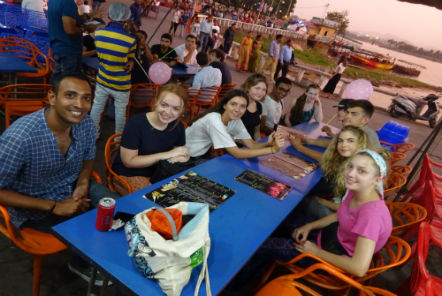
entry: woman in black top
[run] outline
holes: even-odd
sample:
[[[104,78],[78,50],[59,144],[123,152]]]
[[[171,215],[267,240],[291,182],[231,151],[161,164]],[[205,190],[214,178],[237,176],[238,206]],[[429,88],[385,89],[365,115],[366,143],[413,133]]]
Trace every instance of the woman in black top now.
[[[241,89],[247,93],[249,97],[249,101],[247,109],[243,116],[241,118],[244,124],[252,139],[257,140],[260,138],[260,127],[262,111],[262,106],[260,102],[263,100],[267,92],[267,88],[268,88],[266,79],[263,75],[259,74],[256,74],[249,76],[247,80],[241,85]]]

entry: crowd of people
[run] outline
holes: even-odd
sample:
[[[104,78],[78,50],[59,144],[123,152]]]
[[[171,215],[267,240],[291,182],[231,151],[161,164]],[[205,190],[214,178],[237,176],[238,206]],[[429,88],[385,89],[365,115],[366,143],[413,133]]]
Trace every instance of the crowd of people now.
[[[286,77],[288,66],[294,58],[290,39],[281,48],[282,36],[275,36],[262,69],[258,67],[262,42],[259,35],[253,40],[250,32],[242,39],[238,67],[260,73],[251,74],[239,88],[230,91],[215,105],[192,120],[186,129],[181,121],[186,105],[187,93],[181,85],[174,83],[163,84],[150,111],[134,115],[126,121],[126,111],[132,83],[143,81],[143,71],[136,72],[134,58],[141,62],[139,68],[160,60],[172,66],[178,63],[201,66],[192,83],[192,88],[203,88],[233,82],[224,58],[231,46],[235,24],[228,29],[219,48],[210,47],[213,34],[220,34],[211,16],[180,31],[190,29],[184,43],[172,49],[171,44],[183,17],[190,18],[188,6],[182,14],[175,8],[169,32],[161,35],[161,41],[150,48],[146,45],[147,34],[140,29],[142,10],[141,1],[136,0],[132,6],[117,2],[109,6],[110,23],[94,28],[94,50],[84,45],[81,36],[83,29],[80,22],[77,5],[71,0],[51,0],[48,7],[49,32],[55,65],[53,88],[48,95],[50,106],[15,121],[0,137],[0,203],[8,207],[15,227],[29,226],[48,232],[51,226],[97,205],[98,200],[104,196],[118,197],[128,192],[115,180],[119,195],[91,180],[96,148],[95,144],[100,132],[100,118],[107,100],[111,95],[115,101],[115,133],[122,132],[120,149],[112,168],[136,190],[143,188],[168,176],[159,164],[166,163],[175,173],[212,158],[211,149],[223,149],[237,159],[248,158],[277,153],[284,147],[286,139],[277,129],[278,125],[290,126],[312,121],[322,122],[323,114],[319,85],[311,85],[284,109],[284,102],[294,83]],[[327,125],[322,128],[328,139],[312,139],[307,136],[291,136],[287,139],[293,148],[319,162],[324,177],[283,224],[289,226],[289,233],[282,241],[269,238],[260,251],[266,254],[260,263],[272,258],[291,258],[298,252],[309,252],[350,273],[360,276],[367,271],[372,257],[386,242],[392,230],[390,214],[383,200],[382,181],[388,171],[389,152],[382,148],[375,132],[367,126],[375,110],[368,100],[343,99],[337,106],[337,119],[343,128],[335,135]],[[99,63],[94,96],[87,77],[81,74],[81,57],[97,54]],[[315,217],[316,221],[301,226],[293,221],[302,216]],[[331,85],[335,83],[346,64],[344,59],[338,66]],[[315,242],[306,239],[313,230],[324,229]],[[324,153],[310,149],[307,145],[325,147]],[[261,74],[270,70],[270,80]]]

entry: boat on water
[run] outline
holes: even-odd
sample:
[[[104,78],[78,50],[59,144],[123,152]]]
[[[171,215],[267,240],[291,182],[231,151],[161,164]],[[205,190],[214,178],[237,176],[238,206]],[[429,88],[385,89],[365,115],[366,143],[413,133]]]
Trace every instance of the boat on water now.
[[[353,63],[360,64],[371,67],[384,70],[391,70],[394,65],[393,59],[391,57],[367,50],[358,49],[353,51],[350,57]]]
[[[421,71],[426,68],[424,66],[409,62],[404,60],[398,59],[395,64],[392,70],[394,72],[410,76],[415,76],[415,77],[419,76],[421,72]]]

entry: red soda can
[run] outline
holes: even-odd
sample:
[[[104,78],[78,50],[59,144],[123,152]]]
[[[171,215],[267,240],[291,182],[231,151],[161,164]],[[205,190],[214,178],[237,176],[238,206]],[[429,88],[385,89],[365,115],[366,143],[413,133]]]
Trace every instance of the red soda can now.
[[[112,224],[115,207],[116,203],[114,199],[109,197],[105,197],[100,200],[97,209],[97,214],[96,223],[95,225],[97,230],[101,231],[105,231],[109,230]]]

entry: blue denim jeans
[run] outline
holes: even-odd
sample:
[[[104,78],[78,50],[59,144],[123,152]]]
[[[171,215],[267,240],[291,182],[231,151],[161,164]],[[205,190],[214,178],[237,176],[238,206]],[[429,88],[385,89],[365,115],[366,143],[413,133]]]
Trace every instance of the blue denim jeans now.
[[[78,73],[81,71],[82,61],[82,57],[81,53],[79,54],[54,54],[53,57],[55,61],[55,65],[54,72],[52,75],[52,81],[56,80],[61,76],[64,74],[71,73]]]
[[[50,215],[50,216],[41,220],[33,221],[28,221],[22,224],[21,228],[29,227],[40,231],[50,233],[53,226],[67,220],[72,217],[59,216],[55,215]],[[104,197],[110,197],[116,199],[120,197],[117,193],[111,192],[108,188],[103,185],[98,183],[94,180],[91,180],[89,187],[88,196],[91,201],[91,208],[96,208],[98,204],[100,199]]]
[[[91,110],[90,115],[96,126],[97,130],[97,135],[99,135],[100,127],[100,118],[105,106],[107,100],[110,95],[114,98],[115,114],[115,133],[123,132],[126,120],[126,111],[127,105],[129,101],[130,91],[119,91],[113,90],[102,85],[98,83],[96,84],[95,95],[93,105]]]
[[[202,32],[200,32],[201,51],[206,52],[208,48],[210,39],[210,34]]]

